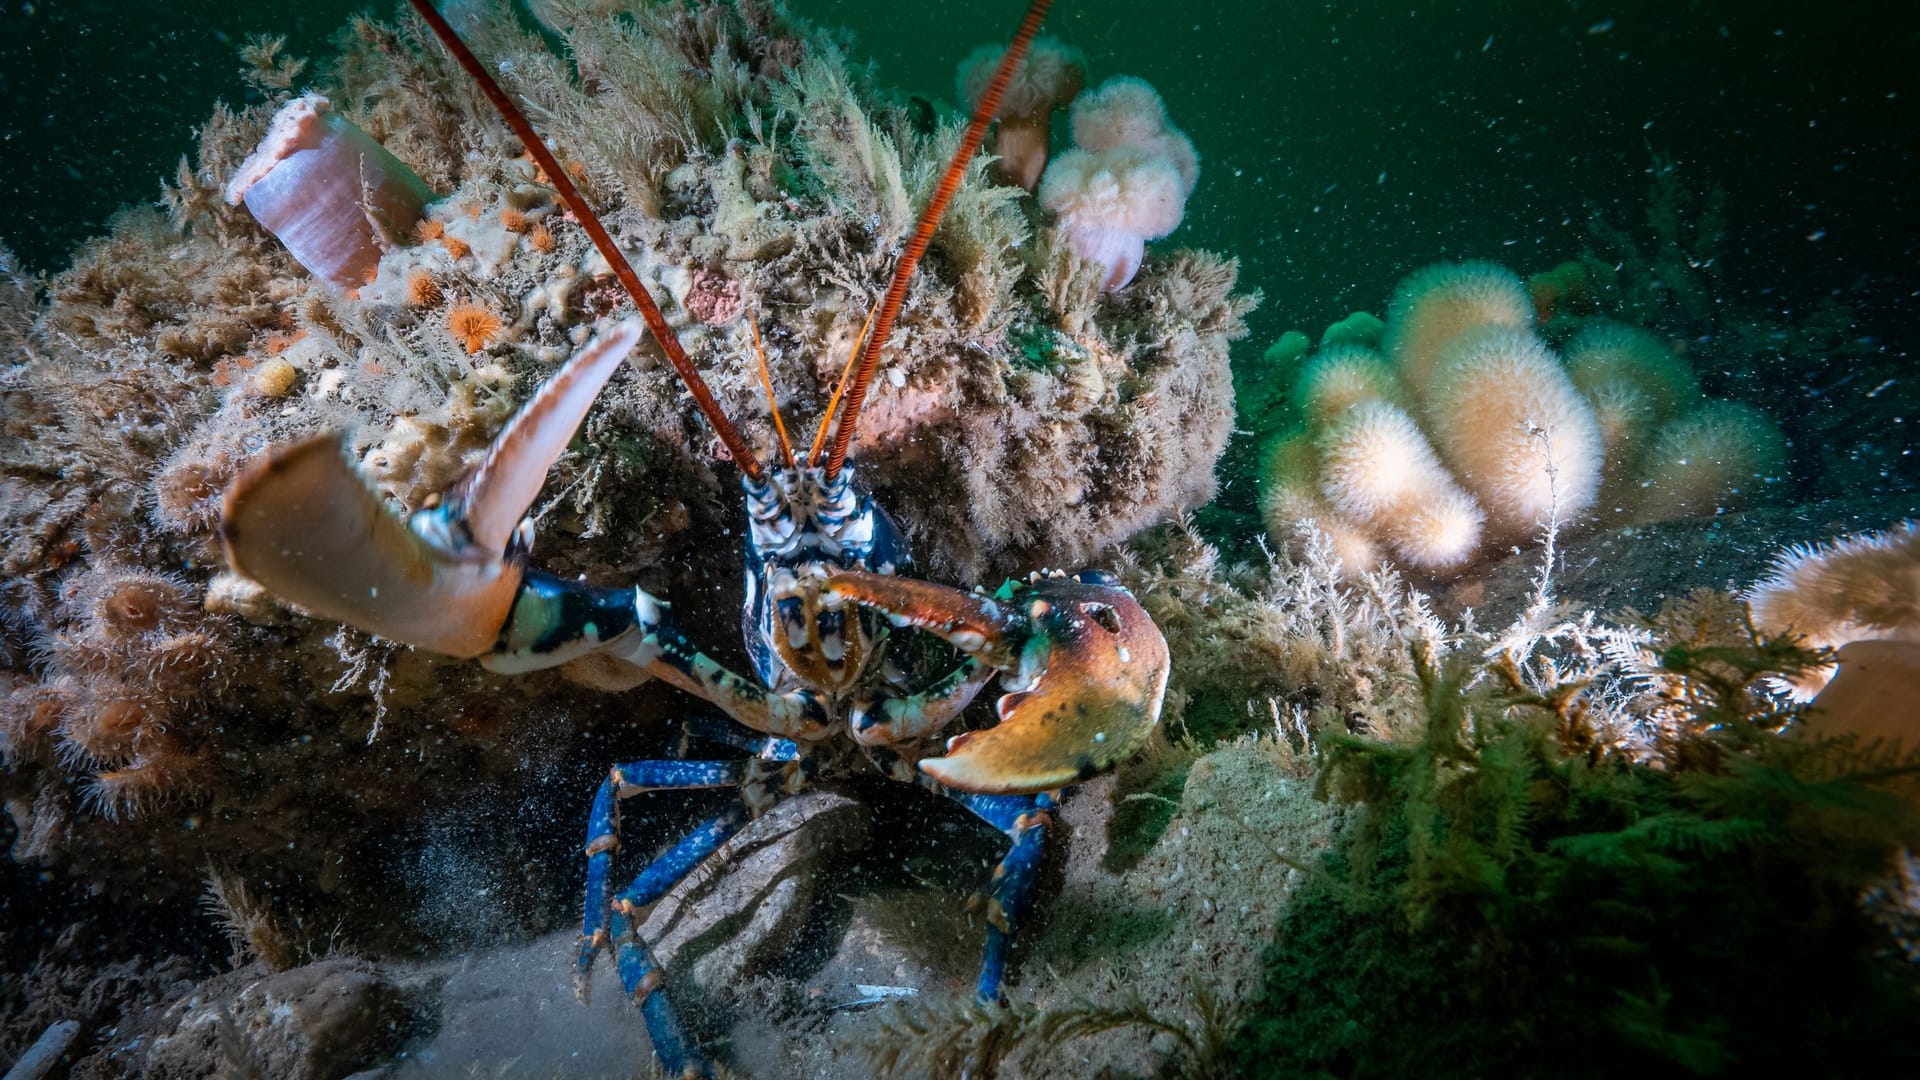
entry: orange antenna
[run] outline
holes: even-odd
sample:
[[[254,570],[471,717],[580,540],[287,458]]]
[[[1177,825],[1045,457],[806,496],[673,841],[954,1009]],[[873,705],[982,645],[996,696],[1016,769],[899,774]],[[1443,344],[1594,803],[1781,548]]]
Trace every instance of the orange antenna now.
[[[855,362],[861,354],[861,345],[871,327],[877,308],[870,311],[851,351],[821,419],[808,459],[809,468],[817,463],[825,442],[831,419],[848,385]]]
[[[760,378],[766,393],[770,411],[779,440],[786,469],[795,469],[795,461],[781,414],[777,404],[757,324],[757,316],[750,311],[749,315]]]
[[[648,293],[595,214],[540,136],[429,0],[410,0],[412,6],[481,90],[545,172],[559,195],[575,216],[634,301],[651,332],[733,460],[747,476],[758,481],[762,475],[762,467],[712,395]]]
[[[876,319],[875,328],[868,340],[835,435],[825,471],[827,479],[837,475],[844,462],[871,378],[904,299],[913,274],[986,131],[996,113],[1005,90],[1025,56],[1052,0],[1033,0],[983,96],[977,104],[960,145],[919,220],[914,236],[904,251]]]

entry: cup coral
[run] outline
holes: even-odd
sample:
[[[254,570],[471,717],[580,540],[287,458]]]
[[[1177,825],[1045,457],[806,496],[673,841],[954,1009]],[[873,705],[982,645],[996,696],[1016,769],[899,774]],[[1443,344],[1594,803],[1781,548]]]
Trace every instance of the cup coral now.
[[[1146,241],[1163,237],[1178,227],[1198,174],[1198,156],[1186,135],[1169,124],[1160,95],[1141,80],[1120,76],[1074,99],[1072,114],[1075,148],[1055,159],[1041,179],[1038,195],[1041,206],[1056,215],[1056,235],[1084,261],[1107,268],[1104,288],[1111,291],[1125,286],[1138,270]]]
[[[1035,190],[1048,160],[1052,111],[1069,104],[1085,85],[1086,66],[1083,54],[1049,37],[1034,40],[1029,53],[1005,89],[996,120],[994,151],[1000,158],[1000,169],[1007,179],[1031,192]],[[969,109],[981,99],[1005,50],[1001,44],[978,48],[959,65],[960,98]]]
[[[368,134],[333,112],[327,98],[311,94],[292,100],[277,113],[264,140],[236,172],[226,190],[226,198],[233,206],[244,202],[259,223],[279,238],[294,258],[315,275],[339,287],[356,287],[371,279],[383,253],[413,231],[434,194],[422,179]]]
[[[1920,522],[1910,521],[1882,532],[1840,538],[1830,544],[1792,547],[1777,555],[1768,578],[1756,584],[1747,594],[1756,628],[1767,632],[1800,635],[1810,647],[1835,648],[1857,641],[1888,640],[1920,642]],[[1812,698],[1833,675],[1832,665],[1807,672],[1789,683],[1789,688],[1800,701]]]

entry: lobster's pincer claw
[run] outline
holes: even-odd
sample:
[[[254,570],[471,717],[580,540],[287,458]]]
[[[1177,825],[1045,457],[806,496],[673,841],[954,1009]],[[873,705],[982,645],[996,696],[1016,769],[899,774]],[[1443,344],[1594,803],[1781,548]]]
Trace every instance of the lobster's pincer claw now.
[[[884,612],[896,624],[932,632],[967,654],[999,668],[1006,693],[998,703],[999,725],[951,738],[945,756],[921,760],[920,768],[947,787],[970,792],[1014,794],[1046,791],[1102,773],[1139,749],[1158,723],[1170,668],[1165,638],[1131,594],[1102,575],[1051,576],[1009,583],[990,596],[892,576],[847,571],[834,574],[822,596],[849,599]]]
[[[241,471],[225,492],[220,530],[233,569],[315,615],[338,620],[390,639],[456,657],[476,657],[491,651],[513,611],[532,531],[523,516],[594,398],[642,335],[639,322],[619,323],[584,347],[555,374],[495,439],[482,463],[440,506],[400,520],[358,475],[339,436],[322,435],[275,447]]]
[[[357,475],[338,436],[322,435],[275,448],[240,472],[226,491],[220,531],[233,569],[319,617],[339,620],[380,636],[452,656],[473,657],[489,651],[508,617],[523,571],[519,561],[495,557],[455,558],[432,546],[391,512]]]

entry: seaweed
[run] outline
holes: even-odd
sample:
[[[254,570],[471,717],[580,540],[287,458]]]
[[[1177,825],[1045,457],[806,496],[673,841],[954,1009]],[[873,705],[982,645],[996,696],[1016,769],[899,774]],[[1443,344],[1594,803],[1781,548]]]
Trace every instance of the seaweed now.
[[[1339,733],[1323,734],[1322,795],[1365,808],[1281,921],[1264,992],[1234,1043],[1235,1064],[1247,1075],[1712,1075],[1759,1067],[1827,1076],[1837,1044],[1861,1056],[1848,1068],[1915,1068],[1920,1046],[1911,1018],[1920,1002],[1920,970],[1905,961],[1895,933],[1861,899],[1897,876],[1920,833],[1920,749],[1807,737],[1792,729],[1796,714],[1756,691],[1765,676],[1818,662],[1820,654],[1748,631],[1742,644],[1670,640],[1658,656],[1676,713],[1654,758],[1617,749],[1585,720],[1578,693],[1543,693],[1460,650],[1441,657],[1423,643],[1412,648],[1427,721],[1418,740],[1396,744]],[[1663,612],[1668,631],[1687,618]]]

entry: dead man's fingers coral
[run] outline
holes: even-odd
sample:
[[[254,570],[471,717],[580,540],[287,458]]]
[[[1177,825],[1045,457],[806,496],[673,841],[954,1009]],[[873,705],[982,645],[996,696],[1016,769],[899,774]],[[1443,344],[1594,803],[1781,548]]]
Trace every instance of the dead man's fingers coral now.
[[[1417,270],[1401,281],[1389,303],[1382,350],[1418,400],[1427,396],[1432,374],[1446,346],[1470,330],[1491,326],[1531,329],[1534,322],[1533,302],[1520,278],[1506,268],[1490,262],[1439,263]]]
[[[1634,516],[1641,521],[1658,521],[1713,514],[1736,507],[1783,472],[1786,456],[1785,437],[1771,419],[1755,407],[1728,401],[1715,401],[1669,423],[1658,432],[1641,466],[1640,499]]]
[[[1528,330],[1497,326],[1471,331],[1448,346],[1434,369],[1427,396],[1427,426],[1442,457],[1486,509],[1489,535],[1503,543],[1531,540],[1543,525],[1569,522],[1585,512],[1594,501],[1600,483],[1603,447],[1599,427],[1592,411],[1551,351]]]
[[[1383,401],[1404,407],[1407,403],[1403,386],[1383,357],[1371,348],[1350,344],[1338,344],[1321,348],[1301,369],[1294,386],[1294,398],[1311,425],[1327,425],[1354,406],[1366,401]]]
[[[1372,531],[1338,514],[1325,501],[1320,492],[1320,456],[1312,433],[1304,429],[1276,438],[1266,449],[1259,476],[1261,510],[1271,538],[1282,547],[1294,547],[1303,530],[1327,537],[1345,575],[1355,575],[1375,569],[1384,562],[1385,552]]]
[[[1442,465],[1416,423],[1400,408],[1382,401],[1364,401],[1330,423],[1320,441],[1322,490],[1330,506],[1344,516],[1368,527],[1386,540],[1403,562],[1426,571],[1445,571],[1464,565],[1478,548],[1484,514]]]

